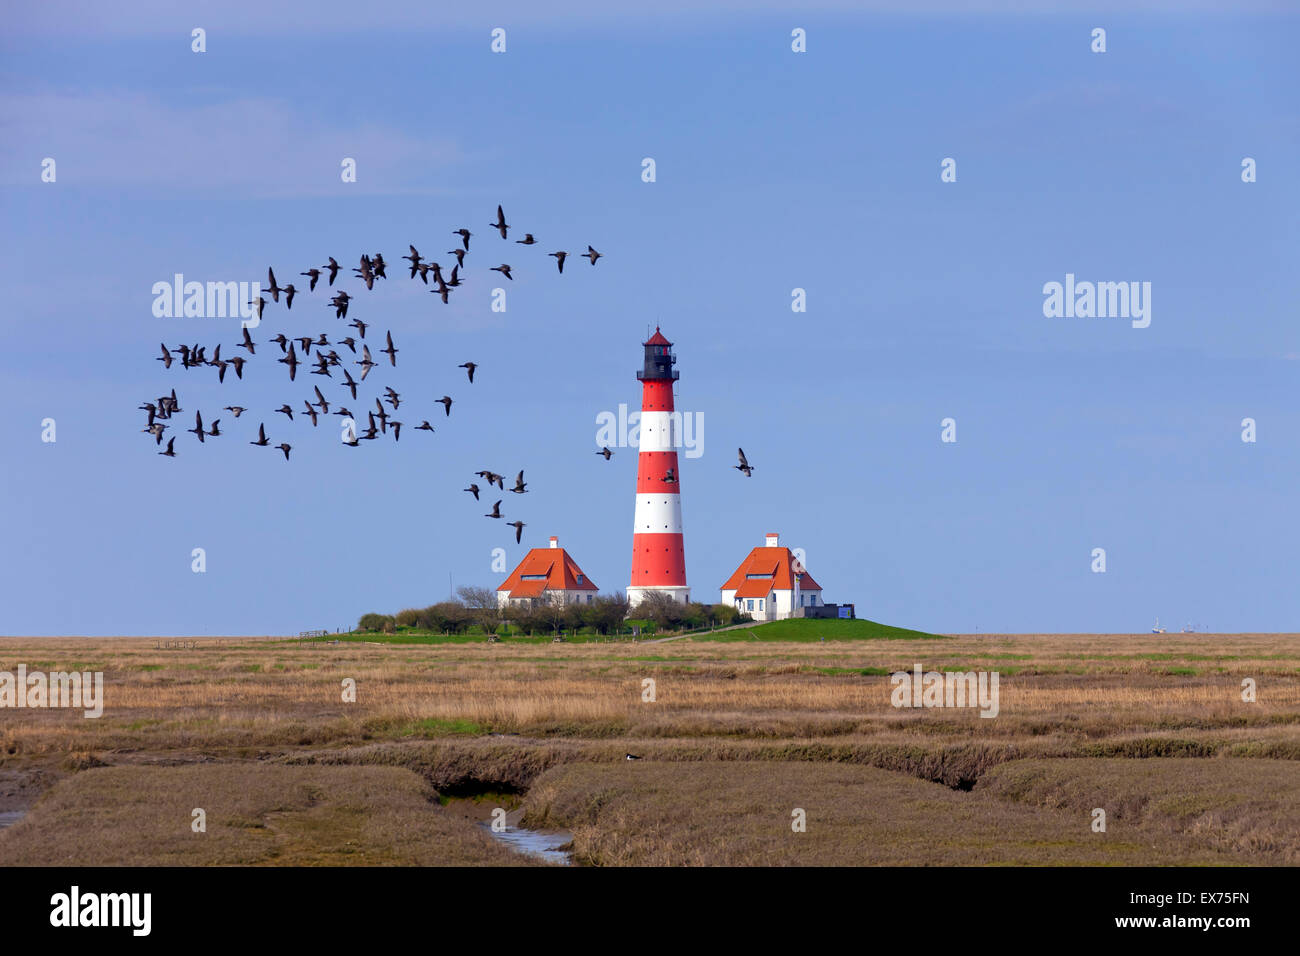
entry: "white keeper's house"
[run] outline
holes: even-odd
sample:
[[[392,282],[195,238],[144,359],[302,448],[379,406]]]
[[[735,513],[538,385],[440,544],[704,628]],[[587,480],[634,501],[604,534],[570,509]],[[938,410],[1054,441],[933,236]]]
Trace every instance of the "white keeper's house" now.
[[[587,577],[569,554],[558,545],[558,537],[550,536],[548,548],[532,548],[510,575],[497,589],[498,608],[535,606],[541,604],[557,603],[566,605],[577,603],[590,604],[598,591],[597,586]]]
[[[721,603],[732,605],[759,621],[770,621],[805,615],[806,611],[795,610],[822,607],[822,589],[788,548],[780,546],[777,533],[768,533],[763,547],[755,547],[721,588]]]

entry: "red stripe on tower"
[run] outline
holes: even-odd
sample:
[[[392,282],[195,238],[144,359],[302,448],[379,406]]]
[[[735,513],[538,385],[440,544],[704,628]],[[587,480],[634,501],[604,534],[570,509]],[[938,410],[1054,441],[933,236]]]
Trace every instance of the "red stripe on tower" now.
[[[686,582],[677,451],[681,423],[674,411],[673,384],[680,375],[673,367],[677,359],[671,351],[671,344],[656,327],[655,334],[644,343],[644,367],[636,375],[643,385],[631,578],[628,590],[628,602],[634,606],[652,592],[662,593],[681,603],[689,602],[689,588]]]

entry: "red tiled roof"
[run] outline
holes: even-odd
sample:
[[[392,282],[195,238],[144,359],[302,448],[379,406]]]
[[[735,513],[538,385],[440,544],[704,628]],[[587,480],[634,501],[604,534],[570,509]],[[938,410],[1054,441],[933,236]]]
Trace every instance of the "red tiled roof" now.
[[[791,551],[784,547],[756,547],[722,586],[722,590],[738,590],[737,596],[763,596],[770,590],[792,590],[794,585],[792,565],[794,560]],[[799,585],[802,591],[818,591],[822,590],[805,568]],[[739,594],[740,589],[747,584],[761,584],[765,589],[762,595]],[[758,581],[746,581],[749,574],[774,575],[770,579]]]
[[[652,337],[642,344],[645,345],[656,345],[671,346],[672,344],[662,333],[657,326],[656,331]]]
[[[581,569],[563,548],[548,548],[532,548],[509,577],[498,587],[496,591],[509,591],[512,597],[538,597],[546,590],[564,590],[597,591],[598,587],[583,573]],[[525,575],[545,575],[545,579],[523,580]]]
[[[735,598],[765,598],[773,588],[773,580],[769,578],[742,581],[736,591]]]

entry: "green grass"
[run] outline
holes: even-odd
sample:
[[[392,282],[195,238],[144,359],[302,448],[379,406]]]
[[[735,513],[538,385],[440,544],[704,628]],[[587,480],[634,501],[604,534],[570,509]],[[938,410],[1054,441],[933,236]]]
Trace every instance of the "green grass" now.
[[[947,640],[944,636],[886,625],[864,619],[820,619],[793,618],[785,620],[766,623],[719,632],[694,635],[687,639],[698,641],[785,641],[808,642],[859,640]]]

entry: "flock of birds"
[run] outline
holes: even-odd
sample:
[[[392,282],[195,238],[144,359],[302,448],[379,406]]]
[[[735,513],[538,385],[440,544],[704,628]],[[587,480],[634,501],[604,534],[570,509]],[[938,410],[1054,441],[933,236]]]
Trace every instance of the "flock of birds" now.
[[[278,345],[282,355],[276,361],[287,366],[289,381],[294,383],[299,365],[313,364],[310,374],[331,378],[356,402],[359,387],[382,361],[375,359],[365,339],[371,324],[354,317],[346,327],[356,331],[332,342],[326,332],[289,338],[283,331],[261,343],[254,341],[247,326],[242,327],[242,340],[232,347],[248,353],[221,357],[221,344],[214,345],[210,358],[205,345],[184,343],[170,349],[162,342],[158,359],[168,371],[178,361],[183,369],[216,368],[219,383],[224,384],[229,369],[241,380],[259,345]],[[365,410],[368,426],[358,433],[355,413],[340,402],[333,413],[347,422],[342,443],[353,447],[391,432],[396,443],[404,423],[393,417],[403,402],[401,393],[386,385],[382,397],[374,397],[375,410]],[[440,262],[426,260],[413,244],[409,246],[409,277],[434,286],[429,291],[447,305],[451,291],[465,284],[461,274],[473,234],[467,227],[453,230],[461,245],[447,252],[456,259],[447,276]],[[169,394],[141,404],[138,409],[147,412],[146,432],[161,446],[166,437],[166,448],[157,454],[176,458],[175,437],[164,436],[174,417],[183,411],[174,387]],[[294,421],[295,412],[316,427],[321,417],[330,415],[331,403],[318,385],[314,385],[315,402],[304,398],[301,410],[287,402],[270,412]],[[351,270],[369,291],[377,281],[388,279],[386,260],[381,253],[360,256],[359,265]],[[306,292],[314,292],[321,277],[331,289],[343,268],[332,255],[327,264],[299,273],[310,280]],[[268,268],[267,294],[288,311],[301,291],[292,283],[280,287],[273,268]],[[504,489],[504,476],[486,469],[475,473],[488,487],[519,494],[528,492],[523,470],[519,471],[513,488]],[[185,430],[202,442],[223,436],[218,417],[205,427],[201,409],[195,411],[195,427]],[[337,321],[346,318],[354,296],[339,288],[328,301]],[[248,444],[279,449],[288,462],[293,446],[286,440],[272,446],[264,421],[259,422],[256,439]],[[390,329],[385,334],[385,347],[377,350],[395,369],[398,352]],[[496,220],[489,224],[506,241],[511,227],[506,221],[502,206],[498,204]],[[360,376],[355,378],[335,347],[347,347]],[[250,302],[260,322],[268,302],[261,294]],[[459,365],[472,385],[479,364],[469,360]],[[434,400],[449,418],[454,400],[446,395]],[[560,250],[547,254],[555,258],[560,275],[570,252]],[[512,265],[504,263],[490,268],[513,282]],[[589,244],[583,255],[593,267],[602,255]],[[234,404],[223,407],[236,419],[249,409]],[[518,544],[526,523],[518,520],[505,523],[514,528]],[[749,477],[752,469],[739,449],[740,464],[735,467]],[[502,520],[500,499],[484,517]],[[475,482],[464,489],[478,501],[482,488]],[[437,429],[425,418],[414,430],[432,432]],[[514,243],[529,246],[538,244],[532,233]],[[605,446],[597,453],[608,461],[614,453]],[[677,481],[671,470],[665,481]]]

